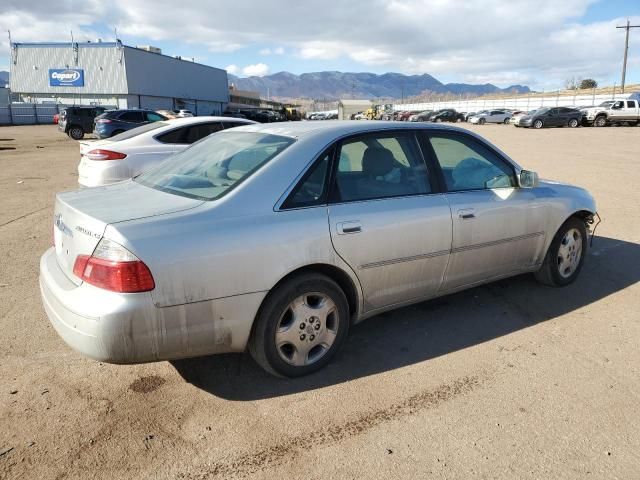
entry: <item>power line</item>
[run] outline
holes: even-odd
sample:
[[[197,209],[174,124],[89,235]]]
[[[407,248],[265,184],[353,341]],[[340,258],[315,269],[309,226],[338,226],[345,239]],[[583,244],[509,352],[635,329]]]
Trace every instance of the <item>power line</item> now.
[[[630,25],[630,21],[628,18],[626,26],[616,26],[617,29],[626,29],[625,42],[624,55],[623,64],[621,86],[621,92],[624,93],[625,86],[625,82],[627,63],[628,48],[629,40],[629,33],[631,28],[640,28],[640,25]]]

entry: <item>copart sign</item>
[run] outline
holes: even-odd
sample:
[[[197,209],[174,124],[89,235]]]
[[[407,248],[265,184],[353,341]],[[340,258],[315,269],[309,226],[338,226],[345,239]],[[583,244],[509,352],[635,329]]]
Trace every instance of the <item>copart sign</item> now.
[[[81,69],[49,69],[49,86],[74,87],[80,87],[84,86],[84,71]]]

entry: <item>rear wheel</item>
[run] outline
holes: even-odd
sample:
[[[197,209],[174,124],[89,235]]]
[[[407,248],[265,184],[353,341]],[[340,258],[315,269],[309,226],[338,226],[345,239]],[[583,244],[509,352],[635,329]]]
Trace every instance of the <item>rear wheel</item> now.
[[[534,121],[533,126],[535,129],[539,129],[543,127],[543,121],[539,119]]]
[[[578,127],[579,123],[577,119],[573,118],[569,120],[568,125],[570,128],[574,128]]]
[[[509,124],[511,119],[509,118],[511,117],[508,117],[504,119],[503,123],[505,124]]]
[[[68,136],[73,139],[75,140],[79,140],[83,138],[84,136],[84,132],[82,128],[78,126],[73,126],[69,128],[68,132]]]
[[[584,262],[584,258],[587,250],[587,235],[585,223],[580,219],[576,217],[572,217],[565,222],[556,234],[550,246],[542,266],[539,271],[535,272],[535,278],[541,283],[552,286],[564,286],[573,282],[579,274]]]
[[[294,276],[270,293],[257,316],[254,331],[249,343],[249,351],[256,362],[268,372],[278,376],[291,377],[303,376],[318,370],[327,364],[339,349],[346,338],[349,326],[349,312],[347,300],[341,288],[331,279],[321,274],[311,273]]]

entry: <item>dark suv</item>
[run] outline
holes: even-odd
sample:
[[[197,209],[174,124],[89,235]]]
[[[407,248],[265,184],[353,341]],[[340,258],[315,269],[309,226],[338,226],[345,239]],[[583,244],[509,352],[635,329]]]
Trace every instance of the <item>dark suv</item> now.
[[[62,110],[59,116],[58,125],[58,129],[66,134],[72,139],[79,140],[83,138],[86,133],[91,133],[94,126],[94,119],[105,112],[106,107],[92,106],[75,106],[73,107],[68,107]]]
[[[151,110],[135,109],[129,109],[127,110],[110,110],[96,117],[95,120],[94,134],[101,139],[108,138],[123,132],[137,127],[144,124],[163,120],[167,120],[167,117]]]

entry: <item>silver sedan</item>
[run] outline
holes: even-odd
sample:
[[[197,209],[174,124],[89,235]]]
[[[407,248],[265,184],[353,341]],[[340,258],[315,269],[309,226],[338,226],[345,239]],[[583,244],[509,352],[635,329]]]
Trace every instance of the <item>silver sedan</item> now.
[[[116,363],[135,363],[248,350],[264,369],[280,376],[300,376],[322,368],[341,347],[351,325],[379,313],[525,272],[533,272],[543,284],[564,286],[576,280],[585,259],[588,231],[597,210],[592,196],[582,188],[541,180],[477,135],[455,127],[389,122],[336,122],[255,125],[236,128],[205,138],[156,168],[124,183],[57,194],[54,216],[54,245],[42,256],[40,282],[43,304],[52,324],[68,345],[97,360]]]

